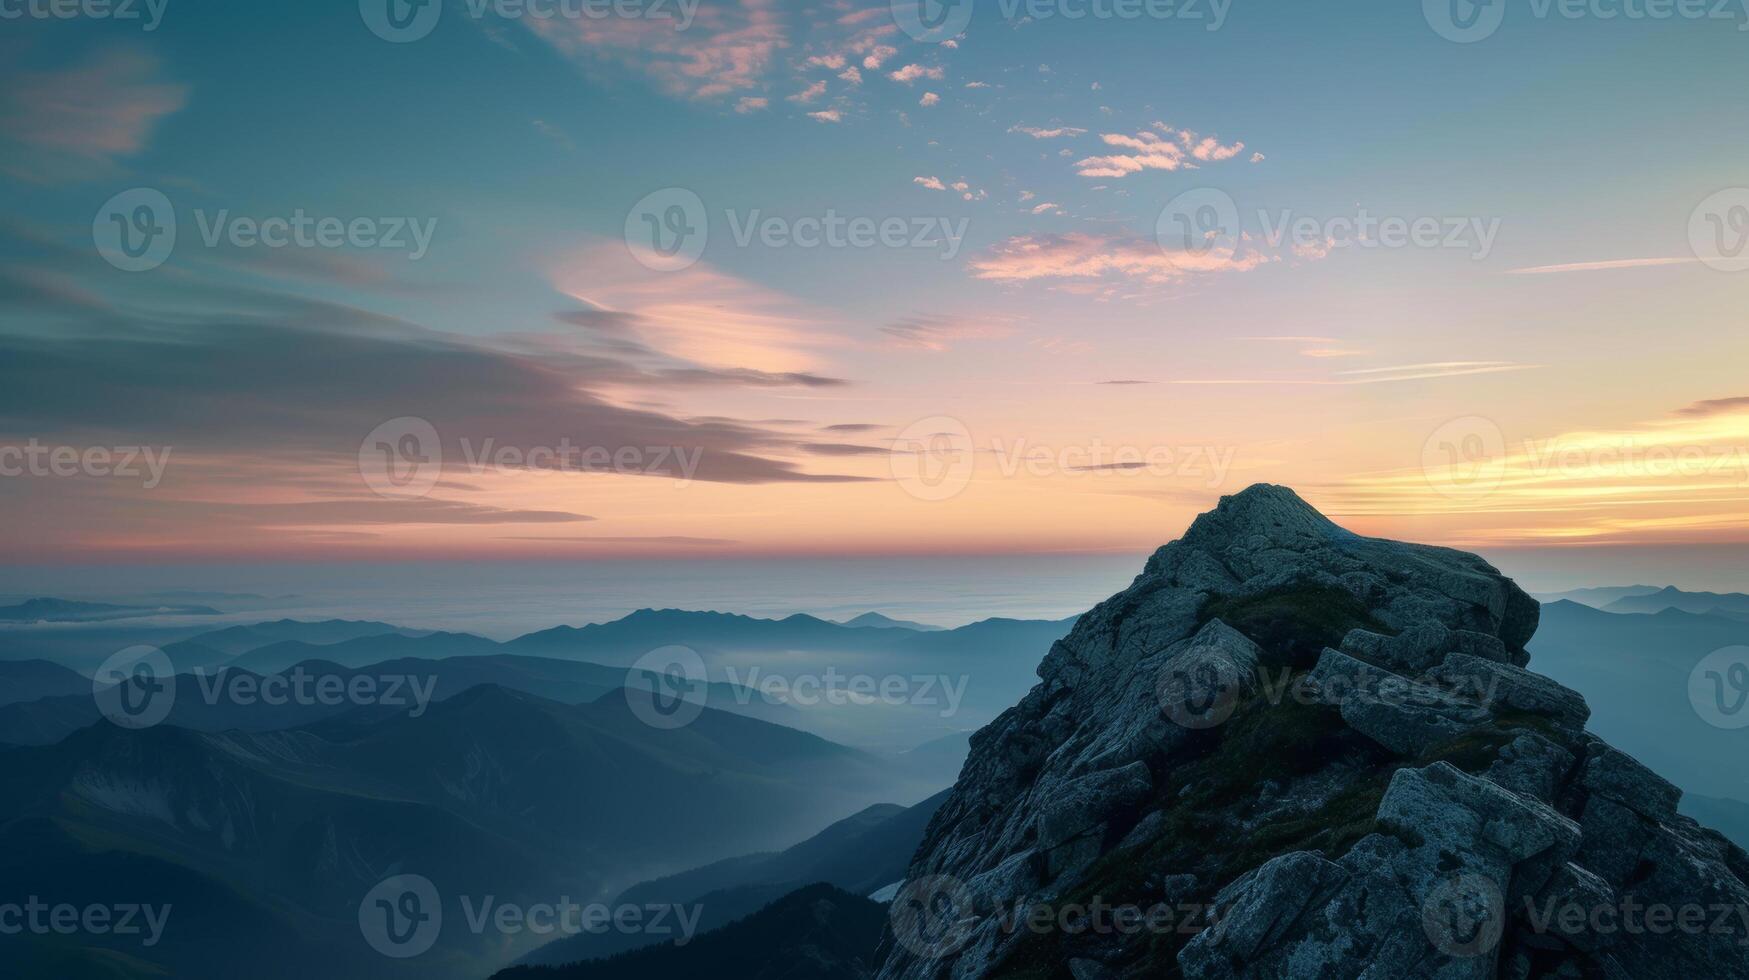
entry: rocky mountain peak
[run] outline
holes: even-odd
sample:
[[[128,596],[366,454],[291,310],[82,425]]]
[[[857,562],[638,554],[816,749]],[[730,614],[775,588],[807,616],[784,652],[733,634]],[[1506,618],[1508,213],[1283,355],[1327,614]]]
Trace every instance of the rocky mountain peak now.
[[[1287,488],[1260,485],[1228,498],[1153,556],[1130,587],[1096,607],[1041,662],[1037,687],[976,736],[958,784],[935,816],[896,900],[883,978],[1019,976],[1249,978],[1422,976],[1460,978],[1749,976],[1749,857],[1676,812],[1677,789],[1585,731],[1589,710],[1579,695],[1525,668],[1541,607],[1485,560],[1459,551],[1362,537],[1335,525]],[[1689,919],[1688,930],[1628,926],[1622,910],[1652,907]],[[1086,921],[1097,907],[1132,910],[1131,928]],[[1691,928],[1696,918],[1730,924],[1731,909],[1743,909],[1734,932]]]

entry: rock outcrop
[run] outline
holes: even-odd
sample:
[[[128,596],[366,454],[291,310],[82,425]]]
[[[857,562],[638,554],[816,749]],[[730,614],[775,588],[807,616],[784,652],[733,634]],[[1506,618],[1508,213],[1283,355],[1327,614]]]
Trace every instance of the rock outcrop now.
[[[881,976],[891,980],[1011,976],[1097,978],[1676,978],[1749,977],[1749,856],[1677,812],[1677,789],[1584,731],[1589,712],[1580,695],[1525,669],[1540,606],[1481,558],[1458,551],[1365,538],[1338,527],[1284,487],[1257,486],[1229,498],[1152,556],[1132,586],[1093,609],[1040,663],[1040,684],[977,736],[956,788],[936,815],[896,901]]]

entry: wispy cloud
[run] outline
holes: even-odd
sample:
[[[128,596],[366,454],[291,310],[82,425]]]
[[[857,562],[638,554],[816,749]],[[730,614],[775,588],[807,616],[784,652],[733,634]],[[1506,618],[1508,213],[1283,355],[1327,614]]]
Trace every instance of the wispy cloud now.
[[[1078,174],[1087,177],[1115,178],[1152,169],[1171,171],[1196,167],[1198,162],[1219,162],[1231,159],[1244,150],[1245,143],[1223,144],[1214,136],[1202,136],[1190,130],[1174,129],[1156,121],[1151,129],[1132,134],[1106,133],[1100,137],[1107,145],[1132,151],[1128,153],[1086,157],[1076,164]]]
[[[13,71],[8,74],[0,103],[0,139],[22,144],[25,160],[7,167],[16,176],[50,180],[66,175],[60,164],[71,160],[85,171],[110,169],[118,158],[130,156],[143,150],[159,121],[186,105],[189,87],[162,79],[159,61],[147,52],[130,48],[111,48],[97,52],[69,68],[44,71]]]
[[[734,0],[698,7],[695,22],[686,30],[677,30],[669,19],[624,17],[588,18],[525,17],[519,21],[561,53],[592,66],[613,65],[644,73],[664,92],[680,98],[711,99],[759,87],[779,51],[790,43],[774,0]]]
[[[1596,261],[1538,266],[1508,270],[1508,274],[1519,275],[1536,275],[1599,271],[1679,265],[1702,261],[1694,256],[1683,257],[1657,257]]]
[[[1050,128],[1042,128],[1034,126],[1017,126],[1010,127],[1009,132],[1023,134],[1036,139],[1051,139],[1083,135],[1088,131],[1082,128],[1065,126]]]
[[[1272,260],[1252,250],[1237,255],[1232,249],[1213,248],[1200,252],[1170,251],[1149,239],[1077,233],[1012,237],[969,263],[976,278],[998,281],[1134,279],[1153,284],[1168,283],[1199,274],[1251,271]]]

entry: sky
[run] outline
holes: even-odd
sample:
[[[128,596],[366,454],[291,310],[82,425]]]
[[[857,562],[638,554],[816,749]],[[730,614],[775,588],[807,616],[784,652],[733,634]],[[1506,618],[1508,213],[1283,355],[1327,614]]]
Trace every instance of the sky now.
[[[1041,0],[967,4],[506,0],[292,4],[0,0],[0,482],[5,564],[1135,552],[1166,542],[1222,495],[1261,481],[1286,484],[1356,531],[1472,548],[1681,549],[1749,540],[1749,177],[1748,12],[1740,5],[1512,0],[1336,5],[1230,0]]]

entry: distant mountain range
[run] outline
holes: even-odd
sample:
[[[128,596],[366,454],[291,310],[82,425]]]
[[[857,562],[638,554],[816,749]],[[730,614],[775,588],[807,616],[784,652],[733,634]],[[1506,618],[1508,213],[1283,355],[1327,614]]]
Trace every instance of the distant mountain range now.
[[[486,896],[526,903],[595,895],[605,885],[690,867],[731,854],[778,848],[878,802],[920,798],[940,788],[921,785],[884,760],[789,729],[707,708],[684,729],[658,729],[637,718],[617,690],[590,704],[569,705],[485,684],[439,702],[421,717],[341,718],[272,733],[204,733],[166,725],[135,732],[94,724],[51,746],[0,749],[0,880],[36,883],[63,901],[107,901],[130,882],[157,900],[175,900],[179,938],[211,940],[129,953],[176,976],[479,977],[542,938],[445,929],[438,947],[404,970],[360,944],[355,912],[362,897],[387,874],[411,872],[431,878],[445,896]]]
[[[245,685],[258,689],[265,674],[238,667],[224,667],[206,674],[177,674],[174,703],[165,723],[198,731],[217,732],[232,730],[263,732],[308,725],[346,715],[350,722],[373,721],[418,711],[413,699],[446,700],[479,685],[490,684],[568,704],[588,704],[630,684],[649,690],[649,683],[623,669],[587,663],[505,655],[481,657],[458,656],[443,660],[404,658],[350,668],[321,658],[302,661],[275,673],[306,676],[311,690],[318,681],[348,686],[357,678],[369,680],[377,691],[393,691],[393,701],[361,707],[344,699],[286,699],[276,703],[254,696],[242,702],[226,694]],[[0,682],[39,692],[33,700],[0,701],[0,744],[43,745],[56,742],[102,718],[89,679],[44,661],[0,662]],[[708,706],[793,727],[802,716],[794,709],[718,683],[706,686],[699,699]],[[940,763],[918,760],[919,769]],[[318,653],[334,647],[314,647]]]
[[[776,721],[845,743],[893,753],[977,727],[1017,700],[1037,681],[1032,671],[1041,656],[1074,622],[991,619],[952,629],[920,629],[881,617],[853,627],[803,615],[774,620],[712,612],[645,609],[610,623],[542,630],[502,643],[469,634],[414,631],[379,622],[282,620],[199,633],[161,646],[179,674],[233,669],[266,676],[316,661],[351,672],[390,661],[509,657],[522,662],[535,658],[579,663],[600,690],[552,694],[557,699],[594,699],[607,684],[602,665],[622,671],[652,649],[677,644],[696,650],[710,673],[714,707]],[[97,717],[90,705],[40,704],[30,711],[0,711],[0,741],[35,743],[50,742]],[[898,704],[792,697],[781,707],[793,679],[822,677],[830,671],[842,679],[854,675],[872,684],[896,677],[901,695]],[[209,731],[232,726],[258,731],[312,722],[323,711],[258,712],[252,718],[231,713],[177,716],[176,722]],[[65,662],[52,629],[0,637],[0,658]],[[523,663],[499,676],[470,673],[471,680],[536,692]],[[117,638],[104,654],[138,643]],[[454,684],[441,684],[440,692],[454,693]]]
[[[1593,710],[1589,728],[1692,793],[1749,802],[1749,752],[1745,751],[1745,732],[1720,729],[1704,722],[1689,699],[1689,675],[1710,652],[1729,646],[1749,644],[1749,622],[1667,608],[1654,614],[1607,612],[1568,600],[1544,605],[1541,626],[1529,648],[1539,671],[1582,693]]]
[[[1670,587],[1649,594],[1623,597],[1609,603],[1603,607],[1606,611],[1622,613],[1656,613],[1670,609],[1699,614],[1715,615],[1733,618],[1749,619],[1749,595],[1736,593],[1689,592]]]
[[[706,976],[726,980],[868,980],[878,965],[877,948],[888,919],[885,906],[826,884],[815,884],[789,894],[725,928],[707,933],[682,946],[669,944],[649,947],[608,959],[560,967],[521,966],[498,974],[494,980],[693,980]]]
[[[1537,593],[1532,596],[1544,604],[1562,601],[1570,601],[1599,608],[1620,599],[1632,596],[1648,595],[1660,591],[1660,587],[1649,585],[1631,585],[1633,586],[1583,588],[1554,593]]]
[[[120,605],[53,598],[34,598],[15,605],[0,606],[0,622],[25,623],[67,623],[90,622],[154,615],[219,615],[219,610],[201,605],[147,606]]]
[[[912,807],[885,805],[871,807],[782,852],[757,854],[728,859],[682,873],[642,883],[622,892],[612,904],[698,906],[702,911],[698,926],[703,930],[719,928],[799,888],[821,881],[863,896],[901,880],[932,816],[946,797],[946,790]],[[635,934],[609,932],[568,937],[539,948],[525,957],[523,963],[554,965],[602,958],[664,940]]]

